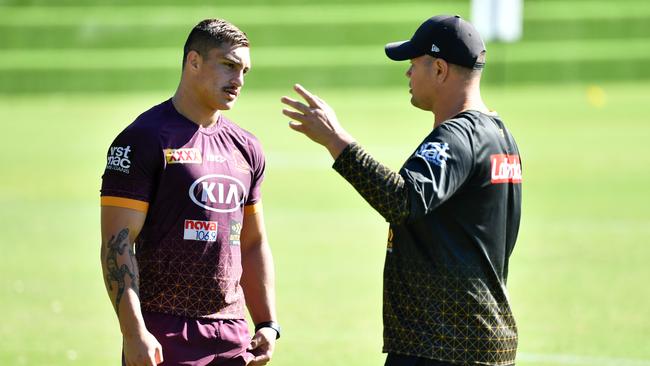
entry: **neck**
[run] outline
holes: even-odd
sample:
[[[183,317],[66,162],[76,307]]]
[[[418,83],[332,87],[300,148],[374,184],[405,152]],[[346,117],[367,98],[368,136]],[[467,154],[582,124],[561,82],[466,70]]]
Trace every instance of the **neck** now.
[[[457,93],[449,93],[443,96],[434,104],[432,112],[434,113],[434,128],[439,126],[445,121],[464,111],[471,110],[475,110],[484,113],[491,113],[482,100],[479,87],[477,85],[464,88],[457,88]]]
[[[178,112],[189,120],[204,128],[212,126],[218,121],[220,114],[220,110],[211,108],[204,103],[201,103],[201,99],[181,83],[172,98],[172,103]]]

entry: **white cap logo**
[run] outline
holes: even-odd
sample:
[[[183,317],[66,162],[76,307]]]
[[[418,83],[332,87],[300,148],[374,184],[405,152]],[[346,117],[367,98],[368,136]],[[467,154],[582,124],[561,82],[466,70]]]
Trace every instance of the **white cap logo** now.
[[[440,52],[440,49],[434,44],[432,44],[431,51],[434,52]]]

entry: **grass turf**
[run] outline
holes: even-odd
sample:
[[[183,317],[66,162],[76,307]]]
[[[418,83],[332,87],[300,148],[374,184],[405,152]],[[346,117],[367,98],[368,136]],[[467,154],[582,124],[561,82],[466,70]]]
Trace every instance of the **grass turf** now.
[[[563,355],[650,360],[647,340],[650,335],[650,294],[647,290],[650,225],[649,203],[650,128],[640,111],[650,88],[646,83],[617,84],[491,88],[484,91],[485,100],[501,114],[519,141],[524,167],[524,213],[520,238],[512,258],[509,288],[521,335],[519,365],[561,365],[567,363],[534,355]],[[98,255],[99,236],[98,191],[106,148],[114,136],[141,111],[169,96],[165,93],[131,94],[4,96],[0,99],[0,119],[3,129],[4,161],[0,192],[0,226],[3,254],[0,258],[0,309],[5,317],[0,326],[0,365],[115,364],[119,358],[120,342],[116,321],[102,285]],[[268,168],[264,190],[265,212],[277,266],[278,308],[284,330],[273,365],[381,365],[381,274],[387,225],[331,168],[327,152],[287,128],[278,99],[289,88],[260,91],[248,88],[230,116],[260,137],[267,152]],[[343,124],[379,159],[396,169],[430,128],[432,117],[409,106],[406,87],[393,89],[315,89],[335,107]]]

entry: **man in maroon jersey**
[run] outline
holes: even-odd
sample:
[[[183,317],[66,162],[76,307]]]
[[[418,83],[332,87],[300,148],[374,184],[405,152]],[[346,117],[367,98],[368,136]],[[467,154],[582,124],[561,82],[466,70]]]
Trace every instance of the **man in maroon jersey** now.
[[[250,69],[249,43],[245,33],[224,20],[209,19],[201,22],[192,30],[185,44],[181,81],[173,97],[143,113],[117,137],[109,148],[101,192],[102,265],[106,287],[118,317],[123,338],[123,364],[130,365],[225,365],[264,365],[271,359],[276,339],[281,335],[275,312],[273,260],[265,232],[260,189],[264,177],[265,159],[259,143],[255,137],[226,118],[220,111],[232,109],[244,83],[244,76]],[[254,337],[250,338],[244,312],[245,304],[256,326]]]

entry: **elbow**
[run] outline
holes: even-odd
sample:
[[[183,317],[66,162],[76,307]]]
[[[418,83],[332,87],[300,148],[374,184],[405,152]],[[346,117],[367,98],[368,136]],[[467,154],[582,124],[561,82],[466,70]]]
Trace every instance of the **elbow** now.
[[[408,218],[408,212],[398,211],[393,211],[391,212],[387,212],[383,214],[382,215],[388,224],[399,225],[405,224]]]

